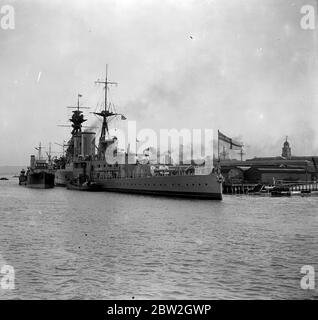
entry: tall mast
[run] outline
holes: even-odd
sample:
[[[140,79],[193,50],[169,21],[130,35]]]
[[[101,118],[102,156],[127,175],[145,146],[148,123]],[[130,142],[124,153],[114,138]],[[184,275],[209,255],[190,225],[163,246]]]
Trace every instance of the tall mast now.
[[[108,76],[108,64],[106,64],[106,72],[105,85],[105,89],[104,87],[105,93],[105,113],[107,110],[107,99],[108,91],[107,93],[108,89],[108,78],[107,80]]]
[[[81,111],[80,110],[79,98],[83,96],[80,94],[78,94],[77,105],[77,111]]]
[[[117,82],[114,82],[108,81],[108,66],[106,63],[106,72],[105,81],[98,80],[94,82],[98,84],[104,84],[104,89],[105,93],[104,100],[104,110],[99,113],[94,113],[103,117],[103,121],[101,135],[100,140],[101,140],[105,139],[106,135],[107,132],[108,134],[108,130],[107,117],[109,117],[116,114],[113,113],[109,111],[108,104],[108,86],[111,85],[117,85]]]
[[[49,154],[48,152],[49,163],[51,160],[51,141],[49,144]]]

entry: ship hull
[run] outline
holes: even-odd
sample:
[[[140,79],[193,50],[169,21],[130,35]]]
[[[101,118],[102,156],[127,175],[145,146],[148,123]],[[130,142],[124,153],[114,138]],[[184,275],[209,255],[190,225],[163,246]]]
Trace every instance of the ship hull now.
[[[102,185],[104,191],[118,192],[151,195],[190,198],[216,200],[222,200],[222,183],[219,182],[216,175],[212,174],[208,175],[200,175],[178,176],[157,176],[141,178],[108,179],[97,180],[96,182]]]
[[[148,195],[159,196],[170,197],[189,198],[193,199],[212,200],[222,200],[222,196],[218,193],[210,193],[188,192],[173,192],[162,190],[134,190],[130,189],[112,188],[105,188],[102,190],[109,192],[115,192],[126,193],[135,194]]]
[[[54,174],[52,173],[42,172],[38,172],[36,173],[32,173],[28,174],[26,186],[30,188],[44,189],[53,188],[54,186]]]
[[[57,186],[61,186],[65,187],[71,180],[73,176],[73,172],[71,170],[63,169],[57,169],[55,173],[55,185]]]

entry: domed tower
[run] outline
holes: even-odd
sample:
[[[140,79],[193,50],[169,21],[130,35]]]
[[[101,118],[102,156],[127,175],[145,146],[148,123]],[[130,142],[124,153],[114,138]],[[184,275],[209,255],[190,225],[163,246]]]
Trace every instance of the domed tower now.
[[[291,159],[291,149],[289,143],[287,139],[289,137],[286,137],[286,140],[283,145],[282,152],[282,157],[286,158],[287,159]]]

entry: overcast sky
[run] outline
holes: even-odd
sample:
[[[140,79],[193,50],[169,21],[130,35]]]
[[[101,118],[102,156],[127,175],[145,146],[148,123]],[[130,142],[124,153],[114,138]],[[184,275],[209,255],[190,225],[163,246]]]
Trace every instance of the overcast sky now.
[[[301,7],[306,4],[317,5],[314,0],[197,0],[125,0],[21,1],[0,0],[0,6],[11,3],[15,9],[15,30],[0,30],[0,164],[24,165],[29,162],[29,157],[40,140],[44,144],[59,142],[69,138],[69,128],[59,128],[57,124],[66,124],[71,112],[66,106],[75,104],[77,93],[83,94],[82,103],[95,111],[102,89],[94,85],[95,80],[104,76],[105,64],[109,65],[110,79],[120,84],[111,91],[111,97],[118,110],[126,115],[128,119],[136,120],[139,128],[213,128],[215,132],[219,129],[227,135],[240,138],[245,144],[248,157],[256,156],[280,155],[285,135],[289,136],[293,155],[318,155],[318,107],[317,103],[318,73],[317,30],[304,30],[300,27]],[[96,121],[90,114],[90,124]],[[59,146],[54,146],[53,150],[60,151]],[[316,10],[316,28],[318,23]]]

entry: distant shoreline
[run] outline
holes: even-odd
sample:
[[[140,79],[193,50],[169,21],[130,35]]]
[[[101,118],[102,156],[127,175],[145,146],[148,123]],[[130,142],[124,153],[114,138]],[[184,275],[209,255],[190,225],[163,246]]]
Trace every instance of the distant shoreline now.
[[[22,169],[26,169],[27,166],[0,166],[0,176],[3,175],[18,175]]]

